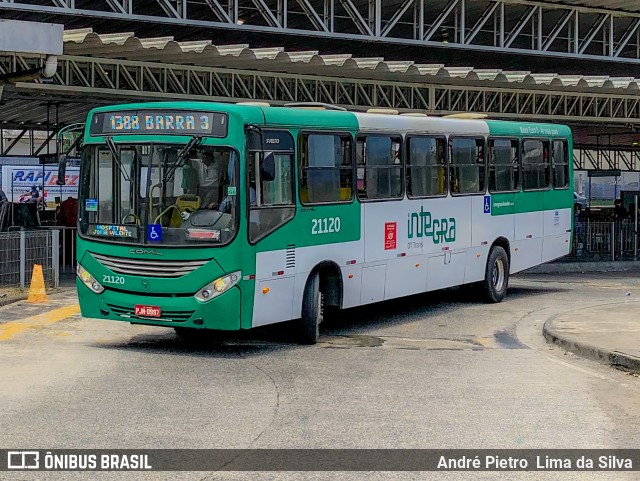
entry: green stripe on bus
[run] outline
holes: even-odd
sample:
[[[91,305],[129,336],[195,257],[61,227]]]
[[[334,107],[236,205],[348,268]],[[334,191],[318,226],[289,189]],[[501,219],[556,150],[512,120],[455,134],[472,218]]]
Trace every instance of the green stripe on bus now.
[[[566,138],[568,139],[573,136],[569,127],[563,125],[551,124],[545,124],[529,122],[493,121],[486,121],[490,131],[490,136],[508,136],[521,138],[526,137]]]
[[[281,250],[284,246],[293,245],[300,247],[357,241],[361,236],[361,206],[359,202],[355,201],[349,204],[304,206],[299,207],[294,219],[258,243],[257,248],[258,252]]]
[[[549,210],[572,208],[573,204],[573,198],[572,189],[568,189],[530,192],[524,192],[497,194],[491,194],[491,215],[495,216],[519,213],[524,213]]]

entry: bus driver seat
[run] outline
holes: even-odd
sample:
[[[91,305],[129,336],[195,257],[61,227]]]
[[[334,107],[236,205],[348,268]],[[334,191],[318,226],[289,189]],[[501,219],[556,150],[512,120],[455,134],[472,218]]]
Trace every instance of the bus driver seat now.
[[[183,219],[180,214],[184,212],[192,213],[199,209],[201,204],[201,200],[198,195],[188,194],[184,194],[177,197],[175,203],[178,210],[174,209],[172,215],[170,223],[170,227],[180,227]]]

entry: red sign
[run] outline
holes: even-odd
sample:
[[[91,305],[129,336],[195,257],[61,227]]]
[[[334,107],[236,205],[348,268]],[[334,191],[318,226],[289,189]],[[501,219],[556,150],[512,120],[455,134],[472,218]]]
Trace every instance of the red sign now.
[[[384,246],[385,250],[391,250],[396,249],[397,237],[397,222],[386,222],[385,225],[385,239]]]
[[[136,316],[160,318],[161,316],[161,309],[157,306],[134,305],[134,313]]]

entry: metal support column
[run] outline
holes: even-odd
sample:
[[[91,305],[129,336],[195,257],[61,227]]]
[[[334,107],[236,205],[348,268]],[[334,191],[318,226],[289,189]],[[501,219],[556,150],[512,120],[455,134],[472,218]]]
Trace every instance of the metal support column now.
[[[20,234],[19,262],[20,289],[23,291],[25,288],[26,272],[25,274],[26,262],[26,233],[24,229],[20,229]]]
[[[638,211],[640,207],[638,205],[638,197],[637,193],[634,197],[634,205],[635,209],[634,216],[634,260],[637,260],[638,240]]]
[[[615,221],[611,223],[611,256],[612,256],[611,260],[615,262]]]
[[[60,267],[59,256],[59,242],[60,230],[56,229],[51,230],[52,240],[52,261],[53,273],[54,287],[57,288],[59,287],[59,271]]]
[[[46,149],[47,157],[50,153],[49,145],[50,145],[49,139],[49,135],[51,131],[50,120],[50,114],[51,102],[47,102],[47,110],[46,127],[47,131],[46,138]],[[43,173],[42,182],[42,212],[44,213],[46,209],[45,184],[46,171],[45,164],[44,160],[42,163],[42,175]]]

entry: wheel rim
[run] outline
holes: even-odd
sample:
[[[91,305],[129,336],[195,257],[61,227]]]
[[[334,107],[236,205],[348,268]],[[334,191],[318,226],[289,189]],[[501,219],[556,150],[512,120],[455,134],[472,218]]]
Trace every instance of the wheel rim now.
[[[504,285],[505,277],[505,272],[504,263],[501,258],[497,258],[494,264],[492,271],[492,283],[495,291],[501,291]]]

